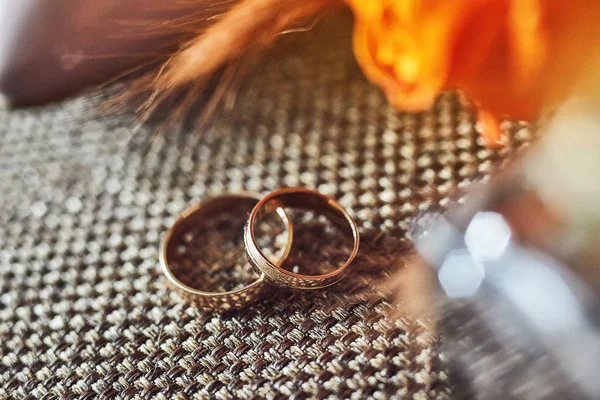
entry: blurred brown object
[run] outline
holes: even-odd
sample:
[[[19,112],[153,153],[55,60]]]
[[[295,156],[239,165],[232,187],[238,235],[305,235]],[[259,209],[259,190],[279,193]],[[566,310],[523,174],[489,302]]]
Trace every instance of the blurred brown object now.
[[[161,59],[161,53],[173,49],[179,39],[191,30],[197,29],[211,16],[223,11],[232,1],[203,2],[148,0],[105,0],[101,1],[87,0],[72,1],[68,0],[0,0],[0,92],[14,105],[32,105],[60,99],[89,85],[101,83],[150,59]],[[178,25],[178,31],[170,31],[172,23]]]

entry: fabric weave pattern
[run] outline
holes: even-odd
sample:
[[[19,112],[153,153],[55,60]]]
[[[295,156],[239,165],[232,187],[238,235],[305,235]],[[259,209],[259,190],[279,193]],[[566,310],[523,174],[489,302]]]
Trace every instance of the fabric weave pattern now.
[[[159,238],[184,208],[211,194],[244,190],[264,193],[285,186],[308,186],[332,196],[351,212],[367,236],[374,232],[401,239],[416,213],[447,204],[450,193],[488,175],[496,166],[532,139],[528,128],[513,124],[510,144],[499,152],[484,148],[471,115],[458,95],[444,93],[431,111],[418,114],[396,112],[388,106],[379,90],[363,78],[352,57],[349,19],[343,17],[323,20],[312,32],[285,38],[237,97],[235,107],[198,132],[184,130],[153,138],[153,126],[145,126],[130,138],[132,123],[129,117],[95,118],[88,113],[95,101],[84,97],[32,110],[0,109],[0,331],[0,398],[30,399],[71,398],[371,398],[448,399],[448,379],[436,345],[428,345],[422,334],[402,319],[385,318],[390,305],[382,299],[346,305],[327,303],[321,295],[280,294],[242,312],[213,313],[201,311],[181,301],[166,286],[157,261]]]

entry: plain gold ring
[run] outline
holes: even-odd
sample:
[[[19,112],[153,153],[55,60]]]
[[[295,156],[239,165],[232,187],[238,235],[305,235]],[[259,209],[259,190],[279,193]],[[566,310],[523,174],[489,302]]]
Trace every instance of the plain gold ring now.
[[[265,286],[265,275],[260,269],[256,270],[259,274],[258,279],[243,287],[235,290],[214,292],[203,291],[192,287],[180,281],[174,274],[170,266],[170,262],[178,244],[176,239],[191,228],[200,225],[207,219],[221,213],[243,212],[248,213],[260,199],[260,195],[249,193],[237,193],[235,194],[225,194],[210,198],[191,207],[182,212],[179,217],[167,232],[161,242],[159,259],[161,267],[171,287],[183,298],[196,304],[201,308],[211,310],[225,310],[242,307],[258,299],[261,295]],[[279,208],[275,211],[284,224],[288,232],[288,238],[286,246],[281,256],[273,264],[280,265],[286,258],[291,248],[293,233],[291,222],[283,209]]]

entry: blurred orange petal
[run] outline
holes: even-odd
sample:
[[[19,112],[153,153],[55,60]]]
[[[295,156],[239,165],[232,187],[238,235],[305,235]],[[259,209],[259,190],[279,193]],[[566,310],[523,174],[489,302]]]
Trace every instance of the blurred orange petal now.
[[[506,117],[520,119],[533,119],[538,117],[544,106],[554,104],[564,99],[597,59],[600,41],[600,2],[579,0],[562,1],[544,0],[346,0],[355,14],[354,50],[358,61],[368,78],[380,85],[393,105],[401,109],[418,110],[430,107],[440,90],[459,89],[486,111],[481,115],[484,121]],[[497,130],[485,129],[493,136],[486,137],[489,143],[498,143]]]
[[[480,126],[480,130],[481,134],[489,147],[498,147],[504,144],[506,139],[501,131],[498,119],[491,113],[487,111],[483,110],[479,110],[477,117]]]

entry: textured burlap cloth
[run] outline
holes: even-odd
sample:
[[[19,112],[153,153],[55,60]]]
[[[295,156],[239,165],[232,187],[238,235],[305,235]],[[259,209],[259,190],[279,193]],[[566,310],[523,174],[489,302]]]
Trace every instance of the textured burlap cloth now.
[[[449,194],[487,175],[504,159],[531,139],[528,130],[514,124],[510,143],[499,152],[485,148],[476,131],[473,117],[458,95],[444,94],[430,111],[418,114],[398,112],[390,108],[378,88],[364,80],[351,52],[351,20],[345,17],[323,20],[313,32],[289,35],[251,75],[231,110],[219,114],[210,125],[192,132],[186,129],[154,138],[151,123],[132,134],[133,121],[129,117],[99,118],[92,116],[94,100],[84,97],[29,110],[0,109],[0,398],[356,398],[450,398],[449,380],[437,341],[433,344],[403,318],[386,318],[390,305],[382,299],[338,303],[325,294],[279,294],[248,309],[221,314],[201,311],[183,302],[167,288],[158,266],[158,247],[161,236],[181,210],[211,194],[244,190],[264,193],[283,186],[308,186],[332,196],[351,212],[367,236],[381,234],[401,241],[416,213],[448,204]]]

